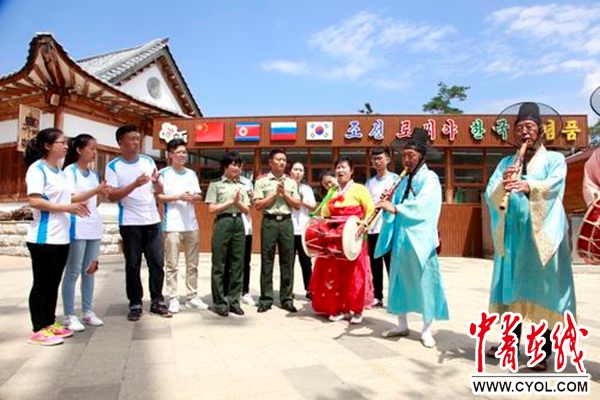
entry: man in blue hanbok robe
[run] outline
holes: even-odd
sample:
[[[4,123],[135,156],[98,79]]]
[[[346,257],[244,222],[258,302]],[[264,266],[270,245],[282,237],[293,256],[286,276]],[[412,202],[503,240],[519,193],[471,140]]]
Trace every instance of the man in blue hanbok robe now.
[[[518,146],[527,141],[527,148],[521,170],[515,167],[515,156],[509,156],[502,159],[489,181],[485,195],[491,213],[491,227],[495,250],[494,265],[491,287],[489,311],[501,314],[507,312],[520,313],[523,319],[538,323],[544,318],[548,324],[548,329],[544,335],[546,342],[542,348],[549,358],[551,351],[550,333],[556,322],[564,322],[564,313],[567,309],[576,316],[575,295],[571,264],[567,220],[562,201],[564,195],[567,166],[563,154],[546,150],[542,143],[541,122],[538,105],[534,103],[522,103],[515,124],[516,139]],[[506,192],[510,193],[505,211],[501,210],[500,205]],[[545,359],[533,368],[542,372],[547,367]],[[493,347],[486,353],[493,357],[497,348]],[[513,332],[520,338],[521,324]]]
[[[444,320],[449,319],[446,298],[444,293],[436,251],[438,244],[437,227],[441,209],[442,198],[441,187],[437,174],[429,169],[425,163],[427,148],[428,132],[416,127],[412,136],[402,150],[402,161],[407,174],[390,201],[380,201],[377,206],[384,210],[382,227],[375,251],[375,257],[380,257],[391,250],[391,264],[389,280],[388,312],[398,315],[398,326],[381,333],[385,337],[407,336],[409,332],[406,316],[408,312],[422,313],[424,325],[421,335],[421,341],[425,347],[434,347],[436,343],[432,334],[431,327],[433,319]]]

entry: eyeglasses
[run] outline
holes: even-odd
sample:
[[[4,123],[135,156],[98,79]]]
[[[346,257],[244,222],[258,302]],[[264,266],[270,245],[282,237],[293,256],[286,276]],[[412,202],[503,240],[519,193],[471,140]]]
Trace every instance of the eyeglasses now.
[[[67,143],[67,141],[65,140],[59,140],[52,143],[55,144],[61,144],[63,145]]]
[[[525,124],[516,126],[516,132],[520,133],[529,132],[534,130],[538,128],[537,124],[533,123],[529,123],[531,124]]]

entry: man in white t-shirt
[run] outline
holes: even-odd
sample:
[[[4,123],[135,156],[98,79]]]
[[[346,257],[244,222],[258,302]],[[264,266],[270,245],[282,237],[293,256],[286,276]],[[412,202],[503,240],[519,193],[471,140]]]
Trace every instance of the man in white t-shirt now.
[[[109,201],[118,201],[119,211],[119,222],[123,251],[125,259],[126,289],[129,305],[128,321],[138,321],[142,315],[142,306],[143,290],[140,274],[142,255],[144,255],[149,268],[149,285],[151,300],[150,313],[169,318],[173,316],[166,307],[162,293],[164,277],[164,262],[163,239],[155,195],[163,192],[156,166],[151,157],[139,154],[142,136],[134,125],[124,125],[117,129],[116,136],[122,155],[107,164],[105,176],[107,183],[114,188],[109,194]]]
[[[388,149],[376,148],[371,151],[371,164],[377,174],[368,179],[366,185],[374,202],[377,203],[385,190],[391,188],[398,175],[392,172],[388,171],[387,167],[390,161],[390,155]],[[383,261],[389,276],[389,271],[391,260],[391,256],[390,252],[386,253],[382,258],[374,258],[374,252],[378,237],[381,230],[382,222],[381,217],[378,217],[374,225],[369,229],[368,236],[368,249],[373,279],[374,293],[374,306],[379,307],[383,306]]]
[[[163,230],[165,234],[165,245],[166,261],[165,266],[167,293],[170,299],[168,308],[171,313],[178,313],[180,309],[178,294],[178,265],[180,249],[184,251],[186,268],[186,299],[185,306],[189,308],[208,309],[208,307],[197,294],[199,254],[199,232],[194,203],[201,201],[201,191],[196,173],[185,166],[188,155],[185,141],[181,139],[173,139],[167,145],[167,150],[171,165],[159,171],[160,180],[164,189],[163,193],[156,196],[163,204]]]

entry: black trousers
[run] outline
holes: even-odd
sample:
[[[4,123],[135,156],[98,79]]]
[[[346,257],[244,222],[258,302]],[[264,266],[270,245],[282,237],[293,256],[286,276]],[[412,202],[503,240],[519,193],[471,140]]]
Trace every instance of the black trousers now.
[[[391,251],[387,253],[382,257],[378,258],[374,258],[374,254],[379,234],[368,234],[368,252],[370,261],[374,290],[374,296],[376,299],[383,300],[383,263],[385,260],[385,266],[389,277],[389,272],[391,261]]]
[[[546,354],[545,360],[549,358],[552,353],[552,343],[550,339],[551,339],[551,329],[547,329],[543,334],[543,337],[546,339],[544,345],[542,346],[542,350],[544,350]],[[522,323],[519,323],[514,329],[513,331],[517,338],[517,346],[519,346],[520,345],[522,329]]]
[[[294,254],[297,254],[301,268],[304,286],[306,291],[308,292],[312,273],[312,261],[310,257],[306,254],[302,245],[301,235],[294,235]]]
[[[249,293],[250,272],[251,268],[250,261],[251,261],[252,245],[252,235],[245,235],[245,246],[243,264],[243,278],[242,295]],[[231,272],[231,258],[232,257],[228,256],[226,262],[224,277],[223,281],[224,283],[224,289],[227,290],[229,283],[229,276]]]
[[[69,250],[69,244],[59,245],[26,243],[31,256],[33,276],[33,283],[29,297],[29,304],[30,314],[34,333],[50,325],[54,324],[55,320],[55,312],[57,301],[58,291],[67,259]]]
[[[156,224],[137,226],[120,226],[120,232],[122,239],[122,246],[125,259],[126,289],[130,309],[142,307],[143,289],[140,274],[143,253],[149,269],[149,287],[151,300],[152,304],[165,302],[162,294],[164,278],[164,249],[163,236],[160,223]]]

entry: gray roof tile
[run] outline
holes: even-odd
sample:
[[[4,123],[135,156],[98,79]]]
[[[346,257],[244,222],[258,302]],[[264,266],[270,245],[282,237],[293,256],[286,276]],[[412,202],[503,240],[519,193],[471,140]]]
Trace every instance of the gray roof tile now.
[[[168,39],[156,39],[146,44],[132,48],[120,50],[87,58],[77,61],[86,71],[100,78],[113,83],[118,83],[122,77],[127,76],[129,71],[136,68],[137,65],[144,63],[144,61],[153,56],[167,46]]]

